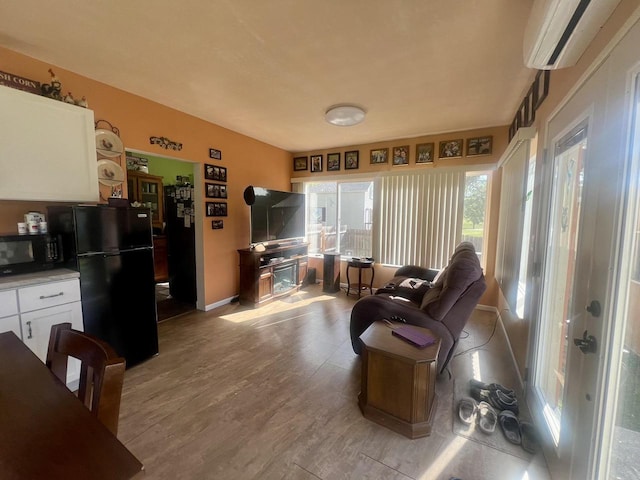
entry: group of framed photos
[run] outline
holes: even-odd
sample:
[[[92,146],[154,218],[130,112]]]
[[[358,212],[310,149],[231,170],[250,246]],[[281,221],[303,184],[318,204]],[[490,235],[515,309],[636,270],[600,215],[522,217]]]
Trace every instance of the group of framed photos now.
[[[294,171],[304,171],[309,170],[309,164],[311,172],[323,172],[323,155],[319,154],[320,155],[312,155],[309,157],[295,157],[293,163]],[[349,151],[344,153],[344,169],[346,170],[359,169],[359,150]],[[327,155],[327,171],[340,171],[341,167],[341,153],[331,153]]]
[[[446,140],[439,143],[438,158],[443,159],[485,155],[492,154],[493,136],[481,136],[466,139],[466,156],[464,151],[465,139]],[[370,150],[370,164],[387,164],[391,161],[393,166],[408,165],[410,158],[410,145],[404,145],[391,148],[378,148]],[[313,173],[323,171],[323,154],[314,155],[294,158],[294,171],[305,171],[309,170]],[[426,164],[433,163],[436,157],[435,142],[416,144],[415,159],[415,164]],[[359,150],[344,152],[344,170],[359,169]],[[328,153],[327,158],[327,171],[339,171],[341,167],[341,153]]]
[[[227,168],[209,164],[204,164],[205,190],[205,194],[206,198],[217,199],[227,199],[227,185],[223,183],[209,183],[212,182],[227,182]],[[220,201],[206,201],[206,217],[224,217],[228,216],[228,207],[226,202]],[[223,219],[212,220],[212,229],[223,229]],[[210,149],[210,158],[221,159],[222,153],[220,150]]]
[[[514,137],[520,127],[529,127],[535,122],[535,113],[539,108],[548,95],[550,79],[550,70],[539,70],[535,79],[515,114],[509,129],[509,142]]]

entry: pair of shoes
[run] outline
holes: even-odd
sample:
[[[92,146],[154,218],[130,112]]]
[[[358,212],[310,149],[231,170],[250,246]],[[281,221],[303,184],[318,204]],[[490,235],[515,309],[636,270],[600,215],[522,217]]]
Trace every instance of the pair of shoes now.
[[[514,398],[516,397],[514,390],[505,387],[500,384],[496,383],[492,383],[488,384],[472,378],[469,382],[470,389],[493,390],[498,390],[505,394]]]
[[[502,410],[498,416],[500,425],[505,436],[508,441],[519,446],[522,442],[521,438],[520,427],[520,423],[517,417],[512,411],[508,410]]]
[[[462,422],[469,425],[475,422],[476,415],[478,406],[474,399],[467,397],[460,400],[458,406],[458,416]]]
[[[498,416],[500,425],[507,440],[517,445],[521,445],[523,449],[529,453],[534,454],[538,451],[540,446],[537,433],[533,424],[524,421],[520,422],[517,417],[510,410],[503,410]]]
[[[498,389],[483,389],[476,387],[471,387],[470,392],[472,397],[479,402],[483,401],[490,404],[499,411],[505,410],[509,410],[518,415],[519,411],[518,403],[515,395],[509,395]]]
[[[496,412],[492,406],[488,402],[481,401],[478,405],[478,426],[483,433],[488,434],[492,434],[495,430],[497,422],[497,416]]]

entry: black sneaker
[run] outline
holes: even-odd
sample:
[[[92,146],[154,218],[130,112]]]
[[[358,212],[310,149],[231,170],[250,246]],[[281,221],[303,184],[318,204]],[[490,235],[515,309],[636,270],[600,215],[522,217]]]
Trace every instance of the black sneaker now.
[[[504,394],[516,398],[516,395],[514,391],[497,383],[492,383],[488,384],[474,379],[469,380],[470,389],[474,388],[478,388],[484,390],[499,390]]]

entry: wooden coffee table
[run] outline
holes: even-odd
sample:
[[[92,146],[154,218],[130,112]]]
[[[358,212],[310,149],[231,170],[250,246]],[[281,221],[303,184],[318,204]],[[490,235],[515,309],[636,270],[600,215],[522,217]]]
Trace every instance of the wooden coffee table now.
[[[437,358],[440,347],[440,339],[433,345],[420,349],[392,335],[392,331],[383,321],[376,321],[360,337],[363,343],[361,386],[359,397],[359,405],[364,417],[412,439],[427,436],[431,433],[433,416],[436,408],[437,400],[435,393],[435,380],[437,373]],[[429,329],[413,326],[409,327],[434,336]]]

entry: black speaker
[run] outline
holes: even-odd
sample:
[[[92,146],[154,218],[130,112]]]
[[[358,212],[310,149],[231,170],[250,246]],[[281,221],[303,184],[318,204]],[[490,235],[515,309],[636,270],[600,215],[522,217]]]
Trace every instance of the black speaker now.
[[[250,206],[254,204],[255,202],[255,194],[253,186],[249,185],[251,186],[246,187],[243,194],[245,203]]]

